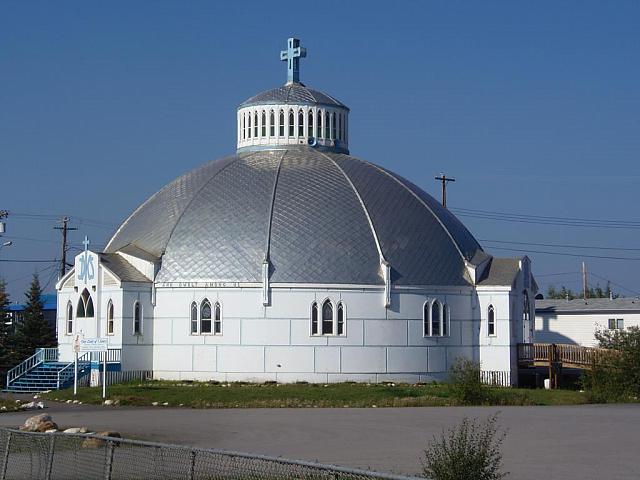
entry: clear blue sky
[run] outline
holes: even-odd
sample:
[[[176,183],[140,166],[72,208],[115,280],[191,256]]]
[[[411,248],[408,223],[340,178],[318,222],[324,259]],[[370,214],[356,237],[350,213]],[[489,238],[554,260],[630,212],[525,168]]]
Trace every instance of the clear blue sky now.
[[[602,228],[529,223],[532,215],[639,222],[640,140],[640,2],[332,2],[224,2],[200,1],[24,2],[6,0],[0,3],[0,209],[11,209],[6,238],[15,244],[0,250],[0,259],[47,260],[59,258],[59,232],[53,230],[55,216],[70,214],[79,230],[69,236],[77,248],[86,233],[99,249],[122,220],[147,197],[181,173],[235,150],[235,107],[247,97],[285,82],[285,65],[278,58],[288,36],[297,35],[309,52],[301,67],[302,82],[335,96],[351,107],[351,153],[395,171],[439,197],[434,175],[443,171],[457,179],[448,192],[450,207],[525,215],[526,223],[460,216],[486,250],[498,256],[522,255],[507,248],[529,251],[539,283],[545,290],[549,283],[579,288],[580,257],[548,255],[536,251],[634,258],[628,261],[586,258],[590,271],[627,288],[615,290],[628,296],[640,291],[640,250],[603,250],[495,243],[486,240],[639,249],[640,223]],[[21,300],[31,274],[38,268],[49,291],[55,279],[49,264],[0,262],[0,275],[8,281],[13,300]]]

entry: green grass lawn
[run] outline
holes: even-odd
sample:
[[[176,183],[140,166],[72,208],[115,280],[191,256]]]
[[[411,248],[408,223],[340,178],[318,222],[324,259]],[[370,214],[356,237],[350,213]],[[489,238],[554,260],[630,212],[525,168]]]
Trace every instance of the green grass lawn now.
[[[107,396],[121,405],[148,406],[156,402],[161,406],[166,403],[170,406],[180,406],[194,408],[230,408],[331,407],[398,407],[421,406],[450,406],[458,404],[447,384],[412,385],[408,384],[358,384],[354,383],[322,384],[260,384],[152,381],[136,381],[108,386]],[[588,403],[588,395],[571,390],[542,390],[506,388],[490,388],[488,405],[571,405]],[[46,400],[63,401],[75,399],[84,403],[93,404],[102,404],[101,388],[79,388],[77,397],[73,397],[72,389],[51,392],[42,396]]]

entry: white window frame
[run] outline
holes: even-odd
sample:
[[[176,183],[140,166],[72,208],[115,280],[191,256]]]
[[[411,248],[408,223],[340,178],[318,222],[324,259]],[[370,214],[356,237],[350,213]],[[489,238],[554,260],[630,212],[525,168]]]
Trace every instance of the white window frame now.
[[[113,302],[110,298],[107,304],[106,315],[106,335],[111,336],[115,335],[115,310]],[[110,324],[111,326],[111,332],[110,329]],[[111,319],[110,317],[111,314]]]
[[[213,306],[212,302],[205,297],[200,303],[198,311],[199,322],[198,326],[198,330],[200,335],[213,335]],[[207,320],[210,322],[210,332],[204,332],[202,328],[202,310],[204,306],[205,302],[209,305],[211,317]]]
[[[451,336],[451,320],[450,322],[451,312],[448,304],[442,302],[437,299],[427,300],[423,305],[422,313],[423,337],[428,338],[447,338]],[[437,302],[439,313],[439,334],[433,334],[432,313],[433,305]],[[446,335],[444,332],[446,326]],[[446,313],[446,319],[445,316],[445,311]]]
[[[189,321],[189,329],[190,335],[199,335],[200,323],[199,319],[200,315],[200,311],[198,303],[194,299],[189,305],[188,317]],[[192,317],[193,307],[195,307],[196,313],[195,323],[196,327],[195,331],[193,331],[193,324],[194,320]]]
[[[133,315],[132,330],[134,336],[143,336],[143,322],[144,316],[143,311],[143,307],[139,300],[135,300],[133,306]],[[136,333],[136,304],[139,308],[139,319],[138,323],[139,323],[138,331]]]
[[[74,313],[74,309],[73,304],[70,299],[68,300],[65,312],[65,335],[73,335],[74,327],[75,326],[73,317]],[[69,325],[71,327],[69,330]]]
[[[347,309],[345,303],[341,300],[336,303],[328,297],[327,297],[321,301],[314,300],[311,304],[309,320],[309,336],[314,337],[347,337]],[[332,333],[323,333],[323,307],[328,301],[332,310]],[[343,334],[338,334],[338,305],[342,305],[343,319]],[[313,333],[313,313],[315,307],[317,310],[317,333]]]
[[[491,303],[487,308],[487,337],[498,337],[497,328],[496,309]],[[491,333],[490,329],[492,322],[493,324],[493,333]],[[493,313],[493,323],[491,320],[491,313]]]

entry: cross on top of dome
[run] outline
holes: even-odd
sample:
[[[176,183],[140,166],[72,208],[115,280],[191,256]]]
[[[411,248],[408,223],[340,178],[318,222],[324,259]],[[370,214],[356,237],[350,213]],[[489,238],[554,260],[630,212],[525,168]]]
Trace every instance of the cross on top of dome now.
[[[306,57],[306,50],[304,47],[300,47],[300,40],[292,37],[287,40],[288,49],[280,52],[280,57],[281,61],[287,61],[287,84],[300,83],[299,74],[299,59]]]

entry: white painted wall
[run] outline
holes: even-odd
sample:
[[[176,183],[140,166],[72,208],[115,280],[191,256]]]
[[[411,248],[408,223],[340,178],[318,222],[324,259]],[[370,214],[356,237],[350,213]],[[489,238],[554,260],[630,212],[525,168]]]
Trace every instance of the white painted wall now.
[[[623,319],[625,328],[633,326],[640,326],[640,311],[636,312],[615,312],[569,313],[552,314],[546,313],[536,313],[535,328],[535,334],[536,342],[545,343],[554,343],[575,344],[583,346],[597,346],[598,342],[595,337],[595,331],[608,328],[608,319]]]

